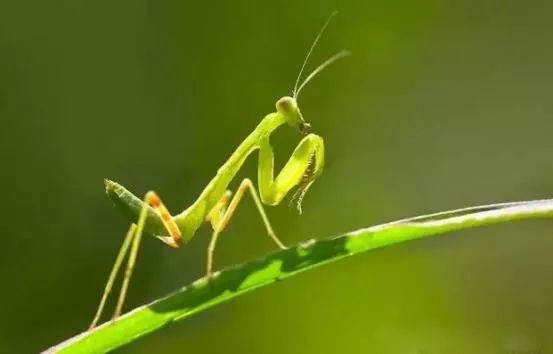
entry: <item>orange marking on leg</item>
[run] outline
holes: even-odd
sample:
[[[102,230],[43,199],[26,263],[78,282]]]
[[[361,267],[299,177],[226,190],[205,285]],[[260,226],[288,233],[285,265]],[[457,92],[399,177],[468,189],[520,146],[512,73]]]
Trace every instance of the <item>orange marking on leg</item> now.
[[[159,208],[162,203],[160,199],[155,192],[149,192],[147,195],[147,200],[149,205],[155,208]]]
[[[155,192],[151,191],[146,194],[146,200],[149,205],[157,212],[170,236],[171,237],[157,237],[167,244],[172,247],[179,247],[182,243],[181,233],[177,225],[173,219],[169,212],[159,197]]]
[[[228,205],[228,203],[230,200],[232,194],[230,193],[225,193],[221,199],[220,202],[225,205]]]
[[[239,186],[235,193],[234,197],[230,202],[217,228],[217,231],[220,232],[225,229],[234,213],[237,207],[245,192],[249,186],[250,181],[248,179],[244,179]]]
[[[231,190],[227,190],[219,200],[217,203],[206,216],[205,221],[211,223],[213,229],[215,229],[219,223],[220,219],[226,210],[231,198],[232,194]]]

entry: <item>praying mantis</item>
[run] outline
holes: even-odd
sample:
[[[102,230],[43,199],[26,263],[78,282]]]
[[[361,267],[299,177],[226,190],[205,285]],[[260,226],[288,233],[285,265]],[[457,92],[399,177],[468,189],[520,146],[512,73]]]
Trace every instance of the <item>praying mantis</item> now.
[[[146,192],[144,199],[140,199],[118,183],[105,179],[106,194],[133,222],[124,239],[113,266],[96,313],[90,326],[92,330],[99,321],[107,299],[124,259],[128,255],[127,263],[114,315],[113,320],[120,316],[136,260],[143,231],[149,232],[171,248],[178,248],[190,241],[200,227],[206,223],[210,224],[213,230],[207,253],[206,277],[213,277],[213,255],[219,235],[227,226],[239,203],[246,192],[251,194],[265,227],[267,234],[280,249],[286,248],[274,232],[262,204],[274,206],[280,204],[283,199],[292,189],[297,188],[291,199],[296,200],[298,212],[302,213],[301,204],[307,191],[323,171],[325,156],[323,137],[309,132],[310,124],[305,121],[297,103],[298,95],[308,82],[330,64],[350,54],[346,51],[340,51],[325,61],[309,74],[301,84],[299,83],[310,56],[324,31],[336,13],[334,11],[323,25],[308,51],[298,75],[291,96],[285,96],[276,101],[276,111],[265,116],[257,126],[239,145],[229,158],[218,170],[216,175],[207,185],[193,204],[175,216],[171,215],[157,194],[153,191]],[[283,125],[287,125],[297,130],[303,137],[278,175],[274,178],[274,153],[270,141],[270,136],[275,130]],[[247,178],[242,181],[233,196],[228,187],[246,160],[254,151],[258,151],[258,177],[259,193],[251,180]]]

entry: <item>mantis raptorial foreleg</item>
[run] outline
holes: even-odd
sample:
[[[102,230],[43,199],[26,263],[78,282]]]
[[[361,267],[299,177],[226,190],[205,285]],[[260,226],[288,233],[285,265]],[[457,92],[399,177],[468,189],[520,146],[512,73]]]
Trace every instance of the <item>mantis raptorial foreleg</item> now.
[[[290,190],[297,187],[300,192],[300,199],[298,199],[298,210],[301,215],[301,199],[314,180],[321,174],[324,167],[324,146],[323,139],[319,136],[315,134],[309,134],[303,138],[295,149],[290,158],[275,179],[274,176],[274,153],[269,141],[268,136],[260,141],[258,175],[261,199],[265,203],[271,205],[278,205]]]

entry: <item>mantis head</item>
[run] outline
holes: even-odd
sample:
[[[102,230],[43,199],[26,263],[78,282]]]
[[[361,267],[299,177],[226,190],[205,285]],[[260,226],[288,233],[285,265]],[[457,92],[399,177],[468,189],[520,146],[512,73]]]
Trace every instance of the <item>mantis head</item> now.
[[[299,132],[304,135],[309,132],[310,124],[305,121],[297,104],[296,99],[288,96],[280,98],[276,103],[276,107],[277,111],[285,117],[288,124],[293,127],[298,129]]]

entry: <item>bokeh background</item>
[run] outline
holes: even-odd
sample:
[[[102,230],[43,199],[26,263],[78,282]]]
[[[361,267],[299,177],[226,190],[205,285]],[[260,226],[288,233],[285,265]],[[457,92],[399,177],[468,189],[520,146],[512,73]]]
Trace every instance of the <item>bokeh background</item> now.
[[[325,139],[328,159],[325,172],[307,195],[301,217],[285,205],[268,210],[276,231],[289,244],[428,212],[492,202],[544,198],[553,196],[553,99],[553,5],[547,1],[488,0],[460,1],[211,1],[207,2],[165,1],[7,0],[0,2],[0,182],[2,188],[0,262],[0,353],[30,353],[40,351],[86,328],[91,318],[128,223],[104,196],[103,177],[117,180],[138,194],[154,188],[175,212],[190,204],[234,148],[273,107],[279,97],[289,94],[303,57],[320,26],[334,9],[340,11],[314,54],[310,68],[340,49],[349,49],[353,55],[331,67],[305,89],[299,101],[305,117]],[[326,266],[252,293],[149,336],[119,351],[123,353],[478,353],[537,354],[553,352],[553,221],[532,221],[490,227],[387,248]],[[187,248],[175,252],[150,237],[144,240],[127,308],[148,302],[202,276],[209,230],[204,228]],[[222,238],[215,258],[218,268],[257,257],[273,249],[250,200],[245,201]],[[283,128],[273,139],[279,164],[285,162],[299,138],[296,132]],[[256,177],[256,157],[249,160],[239,177]]]

